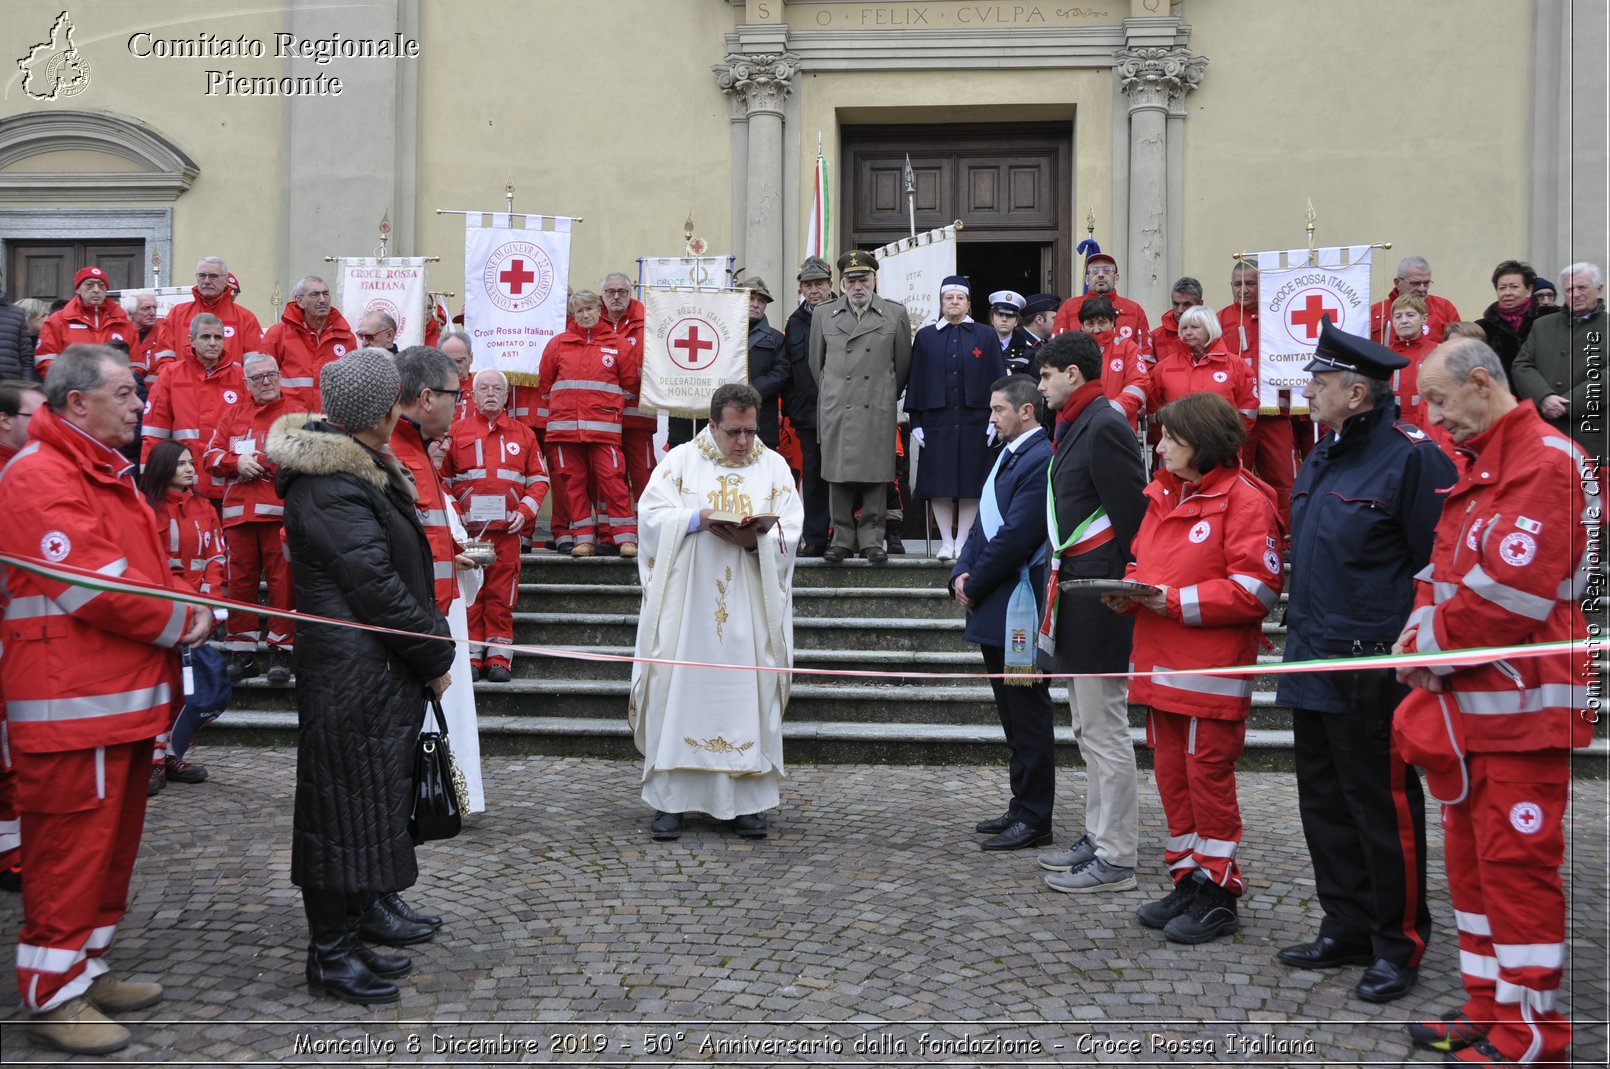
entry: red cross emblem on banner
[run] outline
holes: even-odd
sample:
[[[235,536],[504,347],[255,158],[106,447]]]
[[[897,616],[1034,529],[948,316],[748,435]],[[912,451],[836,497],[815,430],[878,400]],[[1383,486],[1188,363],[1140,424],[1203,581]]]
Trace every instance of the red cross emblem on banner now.
[[[539,245],[533,242],[515,241],[500,246],[489,255],[480,271],[482,284],[488,297],[493,304],[506,312],[523,313],[541,306],[547,299],[557,281],[553,262]],[[402,318],[393,312],[387,312],[401,322]]]
[[[689,370],[702,370],[712,365],[720,354],[721,344],[721,334],[709,321],[695,317],[680,319],[668,334],[668,351],[674,364]]]
[[[514,296],[519,296],[526,285],[534,281],[536,277],[535,273],[527,268],[524,260],[517,258],[510,261],[509,266],[499,274],[499,282],[504,284],[510,294]]]
[[[1317,339],[1320,333],[1323,318],[1328,315],[1333,324],[1340,324],[1342,317],[1341,306],[1326,300],[1328,295],[1315,291],[1307,294],[1300,306],[1295,302],[1288,306],[1287,317],[1294,337],[1298,337],[1296,328],[1302,328],[1302,339],[1310,341]]]

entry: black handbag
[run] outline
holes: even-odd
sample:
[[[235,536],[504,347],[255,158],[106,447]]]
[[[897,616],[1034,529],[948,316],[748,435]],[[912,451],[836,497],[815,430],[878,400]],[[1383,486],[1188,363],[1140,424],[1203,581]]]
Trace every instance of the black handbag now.
[[[430,699],[438,730],[422,733],[417,740],[413,777],[413,805],[408,825],[413,843],[452,838],[461,831],[463,810],[467,807],[467,785],[451,750],[445,719],[439,700]]]

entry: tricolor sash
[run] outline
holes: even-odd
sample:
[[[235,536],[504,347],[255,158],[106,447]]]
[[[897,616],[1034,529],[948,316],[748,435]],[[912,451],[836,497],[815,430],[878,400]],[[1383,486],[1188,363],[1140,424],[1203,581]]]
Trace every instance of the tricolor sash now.
[[[1054,655],[1056,647],[1056,615],[1060,597],[1059,578],[1060,565],[1063,559],[1083,554],[1108,543],[1116,536],[1104,508],[1099,508],[1079,524],[1065,540],[1059,540],[1060,527],[1057,521],[1053,487],[1048,470],[1047,483],[1047,524],[1054,551],[1050,563],[1044,613],[1037,640],[1038,649],[1048,656]]]

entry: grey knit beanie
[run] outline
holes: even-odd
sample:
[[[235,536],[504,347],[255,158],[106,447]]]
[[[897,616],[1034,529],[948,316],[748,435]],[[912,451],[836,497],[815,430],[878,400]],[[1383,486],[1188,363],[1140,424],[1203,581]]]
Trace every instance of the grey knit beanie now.
[[[330,421],[350,433],[366,430],[381,423],[399,398],[401,383],[400,374],[391,353],[377,348],[365,348],[350,353],[324,367],[320,376],[320,388],[324,411]]]

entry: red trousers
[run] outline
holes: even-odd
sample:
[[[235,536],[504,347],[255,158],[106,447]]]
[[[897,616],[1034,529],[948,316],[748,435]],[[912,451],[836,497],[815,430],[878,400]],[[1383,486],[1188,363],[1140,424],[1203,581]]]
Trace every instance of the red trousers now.
[[[606,523],[617,544],[637,543],[635,508],[627,487],[623,452],[617,444],[562,442],[553,445],[557,466],[549,469],[557,472],[560,488],[567,505],[573,539],[578,544],[594,544],[597,540],[597,523]]]
[[[627,426],[622,433],[622,450],[625,457],[626,474],[631,500],[635,503],[641,496],[656,465],[653,441],[655,429],[635,429]]]
[[[0,701],[0,870],[5,870],[20,864],[20,821],[16,805],[15,772],[10,751],[8,730],[4,717],[4,704]]]
[[[550,526],[555,543],[568,543],[574,540],[568,503],[559,474],[559,443],[548,442],[543,435],[541,439],[546,468],[550,476],[551,491],[546,498],[550,508]]]
[[[23,914],[17,954],[18,985],[25,1007],[34,1012],[50,1009],[82,994],[106,968],[100,958],[111,944],[117,925],[126,911],[131,876],[139,848],[146,809],[151,739],[92,750],[16,754],[17,798],[23,832]]]
[[[1565,955],[1565,901],[1560,873],[1565,847],[1563,821],[1570,793],[1570,755],[1563,750],[1531,753],[1478,753],[1469,755],[1470,793],[1464,803],[1443,806],[1446,869],[1459,937],[1462,981],[1467,995],[1463,1010],[1473,1021],[1493,1023],[1487,1036],[1503,1060],[1521,1063],[1564,1059],[1570,1045],[1571,1025],[1556,1008]]]
[[[485,537],[494,547],[497,559],[483,571],[482,584],[476,600],[466,609],[471,662],[473,667],[500,665],[506,668],[511,666],[513,656],[507,651],[487,651],[484,644],[488,642],[513,644],[513,609],[517,600],[520,568],[520,535],[503,532],[489,532]]]
[[[1289,525],[1291,493],[1296,473],[1295,441],[1291,417],[1284,415],[1260,415],[1256,419],[1243,449],[1243,461],[1275,490],[1277,508],[1283,524]]]
[[[1154,752],[1154,773],[1169,832],[1164,858],[1175,883],[1199,869],[1210,879],[1239,897],[1245,889],[1235,857],[1243,829],[1236,792],[1235,767],[1244,747],[1246,722],[1201,718],[1149,709],[1147,721],[1147,742]]]
[[[285,555],[283,526],[279,522],[244,522],[224,529],[228,558],[227,592],[231,601],[258,603],[260,579],[267,582],[269,607],[288,611],[294,608],[294,589],[288,561]],[[231,611],[227,616],[225,650],[254,653],[261,637],[260,624],[264,617],[245,611]],[[288,651],[293,647],[294,621],[280,617],[267,617],[267,643],[271,648]]]

